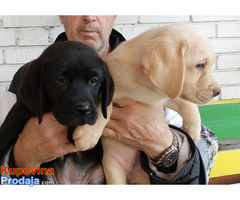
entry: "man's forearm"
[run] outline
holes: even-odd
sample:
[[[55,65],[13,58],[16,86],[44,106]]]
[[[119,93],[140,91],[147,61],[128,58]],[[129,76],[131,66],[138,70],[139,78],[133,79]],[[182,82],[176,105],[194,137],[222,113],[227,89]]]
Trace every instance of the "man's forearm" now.
[[[179,143],[179,155],[177,163],[177,168],[175,172],[171,173],[165,173],[158,170],[153,164],[149,162],[146,155],[141,151],[141,163],[142,167],[149,175],[150,180],[152,184],[207,184],[204,166],[201,159],[200,155],[192,139],[182,130],[176,127],[171,126],[171,131],[174,131],[178,135]]]

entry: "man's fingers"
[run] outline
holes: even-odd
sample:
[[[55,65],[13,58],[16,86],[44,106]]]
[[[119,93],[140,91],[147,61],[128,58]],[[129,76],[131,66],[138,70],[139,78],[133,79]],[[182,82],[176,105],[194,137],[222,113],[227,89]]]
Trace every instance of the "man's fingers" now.
[[[63,155],[70,153],[78,152],[79,150],[71,143],[69,142],[65,144],[64,147],[64,151]]]
[[[109,117],[113,120],[118,120],[119,118],[119,113],[122,111],[121,108],[115,107],[112,109],[111,117]]]
[[[102,135],[108,137],[112,138],[116,140],[117,140],[117,135],[116,131],[112,130],[114,129],[106,128],[105,126],[105,128]]]

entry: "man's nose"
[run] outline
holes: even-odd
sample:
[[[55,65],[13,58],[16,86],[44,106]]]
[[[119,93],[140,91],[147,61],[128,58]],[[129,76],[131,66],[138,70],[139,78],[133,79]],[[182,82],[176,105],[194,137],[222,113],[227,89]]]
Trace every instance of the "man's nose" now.
[[[90,15],[84,15],[83,17],[82,15],[82,19],[85,23],[86,22],[90,23],[96,21],[96,16]]]

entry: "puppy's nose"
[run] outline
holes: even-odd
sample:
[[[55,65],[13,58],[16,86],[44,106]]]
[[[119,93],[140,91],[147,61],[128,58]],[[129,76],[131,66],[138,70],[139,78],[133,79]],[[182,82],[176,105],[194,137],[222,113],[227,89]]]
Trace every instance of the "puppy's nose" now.
[[[219,95],[221,92],[221,88],[218,88],[213,90],[213,94],[215,97]]]
[[[76,108],[76,112],[81,115],[86,115],[90,114],[91,110],[91,106],[87,105],[77,105]]]

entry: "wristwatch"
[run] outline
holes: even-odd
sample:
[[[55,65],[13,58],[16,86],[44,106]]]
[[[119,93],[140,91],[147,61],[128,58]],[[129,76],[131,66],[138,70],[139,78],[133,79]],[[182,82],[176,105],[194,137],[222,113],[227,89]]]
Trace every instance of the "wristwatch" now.
[[[158,159],[159,160],[155,161],[148,157],[148,159],[153,165],[157,167],[158,170],[165,172],[170,172],[175,170],[172,167],[176,168],[176,164],[178,159],[179,153],[179,144],[178,139],[175,133],[171,133],[173,134],[173,141],[171,146],[166,149]],[[169,169],[171,170],[168,170]]]

